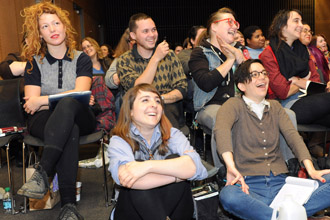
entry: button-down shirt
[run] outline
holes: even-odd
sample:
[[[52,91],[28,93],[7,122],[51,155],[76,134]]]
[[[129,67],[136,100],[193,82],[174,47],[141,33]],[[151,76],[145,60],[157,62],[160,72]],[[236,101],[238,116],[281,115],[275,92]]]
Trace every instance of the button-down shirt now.
[[[115,135],[111,138],[108,150],[108,153],[110,161],[109,169],[115,182],[120,185],[120,182],[118,176],[118,169],[120,166],[137,159],[141,159],[143,153],[146,160],[149,156],[146,151],[144,154],[144,148],[148,148],[149,150],[153,151],[153,147],[158,143],[161,136],[159,125],[155,127],[151,140],[149,145],[147,141],[141,134],[137,128],[133,125],[131,125],[131,137],[133,135],[139,139],[140,146],[140,150],[134,154],[130,145],[120,137]],[[186,155],[190,156],[194,162],[196,167],[196,174],[188,179],[191,180],[197,179],[198,181],[207,177],[207,172],[205,168],[202,164],[199,154],[194,150],[187,139],[182,132],[177,129],[172,127],[171,130],[171,134],[170,138],[168,142],[168,146],[169,152],[165,155],[161,155],[156,152],[153,156],[153,160],[164,160],[167,155],[172,154],[177,154],[181,156]]]

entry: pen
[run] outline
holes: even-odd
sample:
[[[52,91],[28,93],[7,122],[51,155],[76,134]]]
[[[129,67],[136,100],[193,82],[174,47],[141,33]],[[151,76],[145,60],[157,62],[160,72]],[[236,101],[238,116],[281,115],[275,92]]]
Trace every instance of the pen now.
[[[239,187],[241,187],[241,185],[236,183],[237,184],[233,184]],[[225,182],[227,182],[227,180],[225,179],[222,180]]]

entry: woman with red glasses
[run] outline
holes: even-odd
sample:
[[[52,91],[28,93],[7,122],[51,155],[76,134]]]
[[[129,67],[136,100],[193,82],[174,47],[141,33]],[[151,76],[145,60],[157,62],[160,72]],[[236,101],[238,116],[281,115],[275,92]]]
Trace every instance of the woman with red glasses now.
[[[214,125],[217,111],[224,102],[235,95],[235,92],[233,78],[233,73],[236,65],[241,63],[246,59],[241,50],[235,47],[244,47],[238,43],[234,46],[230,45],[235,42],[235,35],[239,28],[239,24],[235,18],[235,14],[230,8],[222,8],[211,15],[207,23],[207,28],[196,41],[198,46],[194,48],[190,58],[189,65],[195,85],[194,86],[194,94],[193,98],[194,110],[198,112],[196,118],[198,123],[212,131]],[[213,158],[215,165],[220,167],[222,165],[217,163],[217,159]],[[215,149],[214,144],[211,144],[213,149]]]

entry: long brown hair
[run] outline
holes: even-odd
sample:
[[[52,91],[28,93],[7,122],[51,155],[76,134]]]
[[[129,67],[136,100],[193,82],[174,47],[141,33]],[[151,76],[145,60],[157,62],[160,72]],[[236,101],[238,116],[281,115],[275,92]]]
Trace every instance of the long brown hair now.
[[[130,127],[133,121],[132,120],[131,113],[133,106],[135,100],[139,91],[151,92],[158,95],[161,101],[161,97],[155,87],[149,84],[140,84],[132,88],[127,91],[123,98],[123,102],[121,107],[119,117],[116,125],[112,131],[112,135],[117,135],[123,139],[131,146],[133,153],[139,150],[139,146],[137,142],[130,137]],[[159,148],[159,153],[164,156],[168,151],[168,146],[167,148],[168,141],[170,137],[170,130],[172,126],[170,122],[163,112],[160,121],[160,127],[162,139],[162,143]],[[164,108],[164,104],[162,100],[161,103],[163,110]]]
[[[72,60],[74,57],[74,52],[76,45],[75,36],[76,32],[72,26],[69,19],[69,12],[60,8],[53,4],[47,1],[42,2],[23,9],[21,16],[25,18],[23,25],[23,33],[26,33],[26,37],[28,44],[23,46],[21,56],[30,62],[32,68],[27,72],[29,72],[33,69],[32,60],[34,55],[41,55],[41,63],[47,51],[47,46],[44,40],[40,38],[40,34],[39,21],[41,15],[45,13],[56,14],[60,20],[66,28],[66,37],[65,41],[66,45],[69,49],[67,54]]]
[[[211,37],[211,27],[212,23],[216,21],[221,19],[222,18],[222,14],[232,14],[236,20],[236,15],[234,11],[231,9],[227,7],[222,7],[224,8],[221,8],[215,12],[211,14],[207,22],[206,28],[207,29],[202,32],[197,40],[196,45],[197,46],[199,46],[203,39],[207,39]]]

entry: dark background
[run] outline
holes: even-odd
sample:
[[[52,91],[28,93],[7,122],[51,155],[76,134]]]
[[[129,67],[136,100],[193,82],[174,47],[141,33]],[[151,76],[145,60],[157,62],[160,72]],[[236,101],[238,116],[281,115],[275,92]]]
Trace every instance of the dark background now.
[[[104,0],[101,4],[105,7],[100,7],[103,15],[103,23],[101,25],[104,29],[104,41],[114,47],[116,46],[123,32],[128,25],[129,17],[135,13],[142,12],[151,16],[155,22],[158,30],[160,41],[166,36],[168,42],[173,44],[177,42],[181,44],[187,36],[187,33],[191,26],[196,25],[206,25],[209,15],[214,12],[223,7],[229,7],[235,11],[237,18],[240,24],[240,31],[243,31],[246,26],[253,25],[260,26],[267,37],[268,28],[275,14],[281,9],[290,9],[295,8],[301,10],[303,14],[303,20],[309,24],[314,31],[315,22],[314,17],[315,0],[247,0],[243,1],[239,0],[202,0],[198,1],[186,0],[165,0],[161,1],[153,0],[136,1],[128,0]]]

